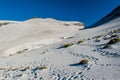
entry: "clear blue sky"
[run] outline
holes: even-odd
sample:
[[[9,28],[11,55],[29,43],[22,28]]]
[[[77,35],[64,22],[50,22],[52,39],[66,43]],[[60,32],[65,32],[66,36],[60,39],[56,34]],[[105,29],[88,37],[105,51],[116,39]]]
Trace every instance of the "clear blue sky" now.
[[[0,20],[26,20],[35,16],[38,16],[42,18],[54,18],[62,20],[75,21],[80,21],[84,22],[87,26],[94,23],[95,22],[101,18],[106,15],[112,10],[119,5],[120,5],[120,0],[0,0]]]

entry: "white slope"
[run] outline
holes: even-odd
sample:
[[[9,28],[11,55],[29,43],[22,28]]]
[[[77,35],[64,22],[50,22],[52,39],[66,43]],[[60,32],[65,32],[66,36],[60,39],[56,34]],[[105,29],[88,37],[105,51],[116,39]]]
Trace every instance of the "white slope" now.
[[[120,57],[120,42],[117,43],[110,46],[109,48],[104,49],[100,48],[104,46],[113,38],[109,37],[110,36],[114,34],[120,35],[120,31],[114,32],[114,30],[120,29],[120,18],[114,20],[108,23],[102,25],[98,27],[90,29],[78,30],[84,28],[84,26],[80,26],[80,24],[83,25],[83,23],[77,22],[71,22],[59,21],[52,19],[48,18],[50,19],[33,19],[22,22],[15,24],[11,24],[5,25],[0,27],[0,38],[1,36],[0,49],[0,80],[119,80],[120,78],[120,61],[119,63]],[[86,59],[89,61],[88,64],[84,65],[80,65],[78,64],[82,59]],[[73,45],[69,47],[63,48],[63,45],[68,43],[72,43]],[[85,39],[83,43],[78,44],[77,42],[84,39]]]
[[[44,46],[42,45],[47,45],[53,43],[61,41],[63,37],[64,38],[65,36],[65,38],[70,36],[71,35],[76,34],[74,33],[80,29],[84,28],[84,26],[76,26],[74,25],[75,23],[84,24],[80,22],[65,22],[59,21],[52,19],[44,19],[34,18],[36,19],[32,19],[22,22],[13,22],[12,24],[12,20],[10,24],[2,25],[1,25],[0,29],[0,45],[1,43],[0,48],[1,56],[8,56],[12,54],[16,54],[16,52],[17,52],[24,49],[25,48],[29,48],[30,51],[31,49],[41,47],[41,45]],[[1,24],[2,24],[6,23],[3,21],[1,21]],[[67,26],[64,24],[68,24],[68,26]],[[8,20],[7,22],[9,22]]]

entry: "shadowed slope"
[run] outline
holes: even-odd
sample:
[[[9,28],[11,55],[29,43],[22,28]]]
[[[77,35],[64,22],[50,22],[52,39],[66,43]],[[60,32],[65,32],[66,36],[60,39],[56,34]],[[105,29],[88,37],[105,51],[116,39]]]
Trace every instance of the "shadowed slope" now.
[[[104,17],[95,23],[88,27],[90,28],[98,26],[108,22],[112,20],[120,17],[120,4],[118,7],[114,9],[114,10]]]

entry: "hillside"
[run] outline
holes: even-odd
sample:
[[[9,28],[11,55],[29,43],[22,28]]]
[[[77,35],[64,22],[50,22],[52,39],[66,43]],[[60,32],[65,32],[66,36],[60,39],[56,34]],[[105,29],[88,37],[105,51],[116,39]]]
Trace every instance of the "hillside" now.
[[[0,80],[119,80],[120,78],[120,48],[120,18],[118,18],[114,19],[107,23],[94,28],[88,29],[82,29],[84,28],[84,24],[80,22],[59,21],[54,19],[32,19],[22,22],[16,21],[9,22],[11,21],[6,21],[10,24],[4,24],[7,22],[5,21],[1,21],[0,34],[0,53]]]

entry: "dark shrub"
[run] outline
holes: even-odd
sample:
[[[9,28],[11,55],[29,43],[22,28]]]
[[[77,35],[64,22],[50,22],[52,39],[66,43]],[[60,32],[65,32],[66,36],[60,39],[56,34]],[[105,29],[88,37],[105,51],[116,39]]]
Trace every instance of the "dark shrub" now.
[[[65,44],[61,47],[63,48],[66,48],[72,46],[73,44],[74,43],[68,43],[70,44]]]
[[[113,38],[115,39],[111,39],[108,43],[109,44],[114,44],[118,42],[120,42],[120,38]]]
[[[64,23],[65,26],[70,26],[70,24]]]
[[[82,65],[83,64],[87,64],[88,62],[88,60],[86,59],[84,59],[82,60],[78,63]]]
[[[83,40],[81,40],[77,42],[79,44],[85,41]]]
[[[104,49],[109,47],[113,44],[118,43],[116,42],[120,42],[120,38],[113,38],[115,39],[111,39],[103,48]]]

